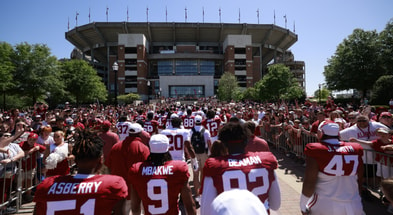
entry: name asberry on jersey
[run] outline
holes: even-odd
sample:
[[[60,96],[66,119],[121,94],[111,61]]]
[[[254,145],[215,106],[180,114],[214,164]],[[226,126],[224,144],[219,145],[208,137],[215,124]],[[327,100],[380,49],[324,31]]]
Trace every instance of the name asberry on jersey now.
[[[55,183],[51,186],[47,194],[49,195],[52,194],[82,194],[97,193],[101,184],[102,184],[102,181],[93,181],[95,182],[91,182],[71,183],[64,183],[66,182]]]

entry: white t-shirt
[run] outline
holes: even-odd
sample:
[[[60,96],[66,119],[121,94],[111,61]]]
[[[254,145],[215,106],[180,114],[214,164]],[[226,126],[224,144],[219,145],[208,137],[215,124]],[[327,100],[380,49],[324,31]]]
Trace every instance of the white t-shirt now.
[[[381,123],[377,122],[370,121],[368,127],[363,129],[359,128],[356,124],[348,128],[344,129],[340,131],[340,140],[345,141],[349,141],[350,138],[354,138],[367,141],[371,141],[376,139],[378,138],[376,130],[379,128],[387,128],[386,126]],[[367,145],[362,144],[362,148],[366,149],[363,155],[363,162],[366,164],[375,164],[376,162],[374,158],[373,152],[368,150],[372,150],[372,147]]]

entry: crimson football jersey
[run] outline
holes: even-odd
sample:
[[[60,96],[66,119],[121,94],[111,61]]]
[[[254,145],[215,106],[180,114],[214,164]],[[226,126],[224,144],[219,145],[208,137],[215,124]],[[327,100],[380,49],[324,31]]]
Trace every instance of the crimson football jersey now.
[[[305,155],[313,158],[318,162],[319,171],[327,175],[334,176],[352,176],[357,174],[358,167],[363,164],[362,158],[363,152],[363,148],[358,143],[344,142],[340,142],[339,144],[317,143],[311,143],[307,144],[304,151]]]
[[[192,129],[195,125],[195,116],[191,116],[186,115],[182,116],[183,125],[185,129]]]
[[[260,198],[261,202],[265,204],[265,202],[268,198],[269,191],[272,183],[274,180],[274,171],[278,165],[276,158],[271,152],[250,152],[243,154],[222,156],[224,157],[208,158],[206,161],[203,170],[204,177],[211,177],[214,185],[217,191],[217,195],[227,190],[236,189],[246,189],[253,193]]]
[[[218,135],[218,131],[220,127],[221,121],[221,119],[219,118],[216,118],[212,119],[207,119],[202,122],[202,124],[205,128],[209,130],[211,137],[216,137]]]
[[[182,161],[172,160],[166,162],[161,166],[155,166],[148,162],[141,162],[133,165],[130,169],[128,179],[128,183],[131,183],[141,199],[143,203],[144,211],[146,215],[155,214],[169,214],[178,215],[178,196],[184,184],[188,181],[189,175],[187,163]]]
[[[146,121],[144,122],[144,126],[143,126],[145,131],[149,133],[151,135],[155,134],[156,132],[157,134],[158,122],[156,120],[152,120],[150,121]]]
[[[45,179],[42,183],[39,184],[35,193],[34,201],[36,202],[36,214],[39,215],[58,215],[73,214],[110,215],[115,204],[120,200],[126,198],[128,193],[126,183],[122,177],[111,175],[78,175],[74,176],[56,176]]]

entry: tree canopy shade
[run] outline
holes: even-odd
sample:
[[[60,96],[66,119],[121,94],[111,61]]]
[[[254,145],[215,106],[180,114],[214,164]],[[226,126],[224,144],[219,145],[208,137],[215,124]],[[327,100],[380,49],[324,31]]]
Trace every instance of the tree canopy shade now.
[[[393,19],[391,19],[387,24],[384,30],[380,33],[381,49],[381,62],[386,74],[389,75],[393,75]]]
[[[328,60],[328,64],[325,68],[324,74],[328,88],[332,90],[341,90],[356,89],[362,92],[364,97],[376,81],[384,72],[379,61],[380,51],[379,53],[380,45],[380,40],[378,39],[378,35],[376,31],[365,31],[361,29],[355,29],[351,35],[338,45],[337,49],[334,55]]]
[[[388,104],[389,100],[393,97],[392,82],[393,84],[393,75],[384,75],[379,78],[374,85],[373,89],[373,93],[371,99],[371,103],[378,104]]]
[[[95,70],[85,61],[81,60],[72,60],[68,61],[61,62],[61,78],[65,84],[65,86],[70,95],[70,101],[78,103],[87,103],[92,102],[97,100],[103,101],[107,101],[107,91],[104,84],[102,83],[101,78],[97,75]]]
[[[129,93],[130,94],[120,95],[116,98],[118,99],[120,103],[130,104],[134,102],[135,101],[140,99],[140,95],[139,94]]]
[[[269,66],[268,70],[269,70],[268,74],[263,77],[263,79],[256,83],[257,92],[258,92],[260,100],[266,100],[277,101],[281,99],[293,99],[302,97],[305,94],[302,88],[301,88],[288,67],[282,64],[276,64]]]
[[[46,45],[38,44],[31,45],[26,43],[22,43],[15,46],[13,57],[12,58],[14,62],[15,68],[13,72],[15,86],[14,93],[31,98],[34,105],[38,98],[45,96],[47,92],[62,90],[64,86],[59,76],[58,67],[58,62],[55,56],[52,56],[50,50]]]
[[[221,79],[219,80],[218,89],[218,96],[220,100],[225,101],[229,101],[233,99],[237,100],[238,99],[239,91],[238,83],[235,76],[232,73],[226,72],[221,76]]]
[[[13,47],[9,44],[1,41],[0,46],[0,90],[3,91],[7,91],[14,84],[12,81],[12,75],[15,67],[12,61],[12,57],[14,52]]]

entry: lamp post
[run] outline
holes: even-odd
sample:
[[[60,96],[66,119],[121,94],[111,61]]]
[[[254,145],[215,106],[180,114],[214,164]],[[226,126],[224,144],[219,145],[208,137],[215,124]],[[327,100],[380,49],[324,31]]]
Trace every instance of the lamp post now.
[[[322,84],[317,85],[319,86],[319,104],[321,104],[321,88]]]
[[[147,100],[149,105],[150,101],[150,94],[149,93],[150,89],[150,85],[151,85],[150,81],[147,81],[148,90],[147,95]]]
[[[114,62],[113,66],[112,67],[113,70],[115,75],[114,87],[115,89],[115,103],[116,107],[118,103],[117,96],[118,92],[117,87],[117,80],[118,82],[117,78],[118,80],[117,75],[118,69],[119,67],[117,62]]]

